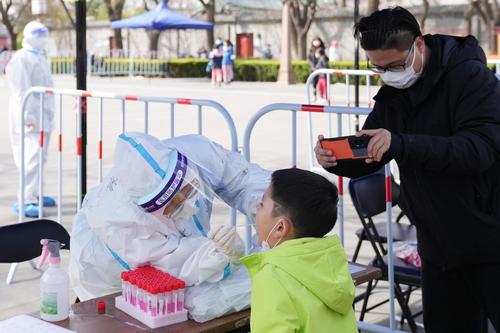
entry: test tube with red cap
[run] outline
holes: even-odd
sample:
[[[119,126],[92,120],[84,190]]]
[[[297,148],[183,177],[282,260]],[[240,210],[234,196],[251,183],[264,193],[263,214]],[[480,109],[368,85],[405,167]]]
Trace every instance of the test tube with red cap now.
[[[184,305],[185,283],[182,281],[168,274],[149,266],[145,266],[134,270],[122,273],[122,287],[124,300],[144,313],[152,317],[167,316],[174,313],[183,311]]]
[[[138,294],[137,296],[138,289],[136,285],[136,280],[135,276],[132,276],[130,279],[130,290],[131,294],[130,298],[131,302],[130,302],[133,306],[137,306],[137,302],[138,302],[137,298]]]
[[[180,280],[178,282],[177,301],[177,311],[182,311],[184,307],[185,286],[185,282]]]
[[[127,272],[122,272],[121,274],[122,290],[122,294],[126,302],[128,302],[127,285],[128,276],[127,278]]]

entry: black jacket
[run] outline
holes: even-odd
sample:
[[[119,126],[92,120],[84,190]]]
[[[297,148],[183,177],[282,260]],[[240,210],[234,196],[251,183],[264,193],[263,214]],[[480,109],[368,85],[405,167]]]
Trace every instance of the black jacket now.
[[[440,35],[426,35],[423,40],[431,49],[431,55],[423,77],[408,89],[397,89],[384,85],[375,98],[375,106],[364,125],[365,129],[385,128],[392,133],[391,146],[381,163],[367,164],[363,161],[344,161],[327,171],[352,178],[358,177],[375,171],[394,157],[400,169],[402,195],[405,200],[405,210],[417,227],[420,253],[423,259],[440,266],[444,269],[473,264],[500,262],[500,84],[494,73],[487,68],[485,55],[474,37],[470,36],[464,38]]]

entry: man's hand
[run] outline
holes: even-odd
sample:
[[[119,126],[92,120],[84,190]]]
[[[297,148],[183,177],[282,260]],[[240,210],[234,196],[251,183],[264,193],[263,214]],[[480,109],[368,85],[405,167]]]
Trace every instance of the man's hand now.
[[[234,227],[222,225],[220,225],[210,230],[208,234],[208,238],[213,241],[217,250],[232,259],[236,256],[235,246],[236,234],[236,230]]]
[[[330,150],[327,150],[323,149],[320,143],[324,138],[324,136],[319,134],[318,139],[318,140],[314,149],[317,161],[322,167],[327,168],[332,167],[337,165],[337,161],[335,157]]]
[[[382,160],[384,154],[389,150],[391,143],[391,133],[385,129],[379,128],[381,129],[366,130],[362,130],[356,133],[356,137],[357,136],[367,135],[371,137],[368,144],[367,150],[369,158],[365,159],[366,163],[379,162]]]

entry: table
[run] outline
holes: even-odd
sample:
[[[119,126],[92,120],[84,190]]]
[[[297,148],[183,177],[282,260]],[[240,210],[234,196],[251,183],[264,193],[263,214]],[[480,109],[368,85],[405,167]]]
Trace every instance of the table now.
[[[242,332],[248,332],[248,327],[250,323],[250,309],[245,310],[203,323],[198,323],[191,320],[176,324],[156,329],[151,329],[126,314],[120,310],[116,309],[114,299],[118,294],[114,294],[71,305],[72,313],[68,319],[53,324],[83,333],[89,332],[94,333],[125,333],[148,332],[181,333],[207,332],[211,333],[228,332],[235,330],[242,329]],[[378,268],[353,263],[349,263],[351,274],[355,285],[359,285],[382,276],[382,271]],[[97,314],[97,302],[102,300],[106,302],[106,314],[101,315]],[[34,313],[33,316],[39,317],[39,313]]]

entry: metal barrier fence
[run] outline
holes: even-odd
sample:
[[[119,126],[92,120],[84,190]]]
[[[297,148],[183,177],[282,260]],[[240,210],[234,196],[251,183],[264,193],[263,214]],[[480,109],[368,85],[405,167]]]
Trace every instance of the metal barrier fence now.
[[[203,134],[202,107],[211,107],[221,114],[225,120],[231,136],[231,149],[237,152],[237,135],[235,125],[229,113],[221,104],[210,100],[177,98],[150,96],[140,96],[110,93],[94,92],[66,89],[54,89],[42,87],[35,87],[28,90],[23,99],[22,105],[23,111],[29,97],[33,94],[38,94],[42,97],[46,93],[60,96],[55,106],[58,113],[58,177],[59,187],[58,196],[60,202],[62,194],[61,190],[62,176],[62,144],[63,140],[62,133],[62,96],[73,96],[77,98],[77,148],[76,152],[77,158],[77,175],[78,179],[77,192],[78,198],[82,197],[81,170],[82,137],[81,110],[82,101],[92,97],[98,99],[99,116],[98,135],[98,183],[102,181],[103,133],[103,99],[121,100],[121,132],[125,132],[126,119],[125,115],[126,101],[135,101],[144,102],[144,131],[148,134],[149,120],[149,103],[170,104],[170,134],[172,138],[175,134],[175,105],[193,105],[198,107],[198,134]],[[20,149],[21,157],[21,167],[19,172],[20,182],[20,202],[19,221],[23,222],[24,214],[24,118],[21,112],[20,122],[21,126],[21,145]],[[43,196],[43,147],[44,143],[43,116],[43,99],[40,98],[40,122],[42,130],[40,131],[39,166],[40,175],[39,184],[39,194]],[[43,202],[40,206],[39,217],[43,217]],[[61,208],[59,204],[58,209],[58,221],[61,221]],[[78,208],[82,208],[78,199]]]
[[[251,118],[247,125],[244,133],[243,150],[245,158],[250,162],[250,141],[252,132],[257,122],[266,114],[277,111],[291,111],[291,134],[292,138],[291,163],[294,168],[297,163],[297,112],[319,113],[336,114],[338,119],[339,131],[342,132],[342,115],[367,115],[371,112],[371,108],[360,107],[327,106],[304,104],[274,103],[263,107]],[[386,164],[385,168],[386,186],[386,202],[387,226],[388,273],[390,300],[390,328],[359,322],[358,323],[359,328],[375,332],[402,332],[396,330],[395,312],[394,303],[394,262],[392,238],[392,216],[391,171],[390,164]],[[339,176],[338,181],[339,202],[338,206],[339,237],[344,245],[344,194],[343,177]],[[247,252],[251,245],[252,233],[252,227],[248,218],[245,232],[246,248]]]
[[[203,121],[202,114],[204,106],[213,109],[223,116],[227,125],[231,139],[231,150],[237,152],[238,150],[237,134],[234,122],[228,111],[220,104],[211,100],[146,96],[140,96],[66,89],[55,89],[43,87],[33,87],[27,91],[23,98],[22,105],[23,112],[20,113],[20,123],[21,133],[19,181],[19,210],[18,221],[23,222],[24,218],[25,158],[24,153],[25,149],[24,142],[25,131],[24,126],[24,109],[30,96],[36,94],[40,95],[40,111],[39,115],[40,121],[39,172],[39,197],[43,197],[43,151],[45,138],[43,112],[43,95],[47,94],[58,95],[56,110],[58,121],[58,195],[57,218],[60,224],[62,220],[62,156],[63,152],[62,145],[63,141],[62,122],[62,96],[75,96],[77,100],[76,148],[77,164],[77,210],[81,209],[82,187],[81,177],[82,169],[82,125],[81,121],[82,103],[86,103],[88,98],[98,98],[99,119],[98,130],[98,183],[102,181],[103,137],[103,100],[108,99],[121,101],[121,132],[125,132],[126,118],[125,114],[126,106],[126,101],[136,101],[144,103],[144,132],[148,134],[149,126],[149,107],[150,103],[170,104],[170,134],[172,138],[175,134],[175,105],[190,105],[197,106],[198,134],[203,134]],[[7,285],[11,282],[15,274],[16,264],[12,264],[7,279]],[[231,224],[236,226],[236,210],[232,207],[230,218]],[[40,201],[39,210],[39,217],[43,218],[43,201]]]
[[[165,76],[167,72],[168,59],[162,58],[136,57],[137,56],[127,57],[117,57],[103,56],[91,54],[87,58],[87,76]],[[53,75],[75,75],[76,71],[75,62],[76,60],[74,56],[59,56],[50,58],[51,66],[51,71]]]

